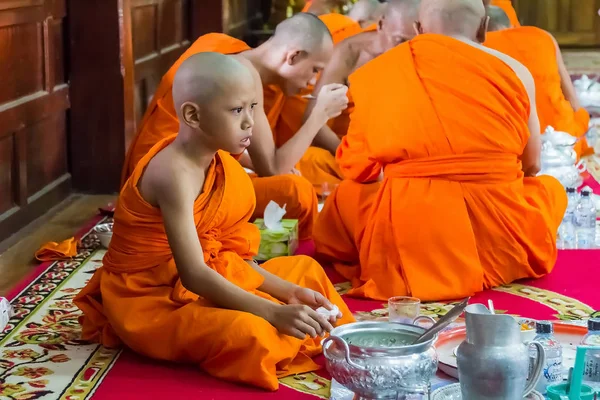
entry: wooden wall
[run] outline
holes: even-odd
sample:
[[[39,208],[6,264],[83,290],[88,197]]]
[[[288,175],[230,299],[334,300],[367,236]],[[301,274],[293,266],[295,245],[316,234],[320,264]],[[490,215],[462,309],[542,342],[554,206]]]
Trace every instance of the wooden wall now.
[[[120,174],[127,147],[136,132],[136,127],[165,71],[199,35],[209,32],[222,31],[241,38],[252,26],[260,25],[260,0],[0,0],[0,145],[0,240],[4,239],[66,197],[72,190],[95,193],[113,193],[119,190]]]
[[[47,208],[63,199],[69,193],[71,182],[68,165],[66,124],[69,105],[68,73],[65,67],[65,31],[64,20],[66,15],[65,0],[9,0],[0,3],[0,241],[14,232],[16,227],[23,226],[44,212]]]
[[[600,18],[597,13],[600,8],[600,0],[512,0],[520,20],[525,25],[533,25],[545,29],[553,34],[562,47],[587,47],[600,45]]]

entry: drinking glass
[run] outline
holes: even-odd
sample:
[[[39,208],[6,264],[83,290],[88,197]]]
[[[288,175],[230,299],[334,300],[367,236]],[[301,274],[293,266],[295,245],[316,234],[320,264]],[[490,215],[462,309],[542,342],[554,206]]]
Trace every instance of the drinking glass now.
[[[388,318],[390,322],[409,324],[413,324],[414,319],[420,316],[420,299],[412,297],[396,296],[398,297],[393,297],[388,300]]]

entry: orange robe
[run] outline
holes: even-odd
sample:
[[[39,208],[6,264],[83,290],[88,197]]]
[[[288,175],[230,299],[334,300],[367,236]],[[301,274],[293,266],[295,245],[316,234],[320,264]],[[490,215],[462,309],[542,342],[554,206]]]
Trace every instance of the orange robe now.
[[[521,81],[503,61],[472,46],[448,37],[428,34],[420,36],[393,49],[362,67],[349,78],[356,107],[347,136],[343,138],[336,158],[345,176],[355,182],[344,181],[327,201],[314,231],[318,255],[333,262],[337,270],[351,280],[353,288],[350,294],[382,300],[399,295],[409,295],[428,301],[463,298],[481,290],[525,278],[542,276],[552,270],[557,255],[556,234],[566,206],[566,194],[559,182],[552,177],[524,178],[519,160],[528,140],[529,98]],[[383,168],[384,182],[365,185],[360,183],[376,181]],[[385,80],[374,80],[372,76],[386,76]]]
[[[141,158],[157,143],[164,138],[177,133],[179,128],[179,123],[177,119],[172,96],[172,85],[175,74],[180,64],[191,55],[203,52],[218,52],[224,54],[235,54],[251,49],[246,43],[223,34],[207,34],[196,40],[192,45],[175,63],[163,77],[145,114],[137,133],[128,151],[122,175],[122,185],[130,175]],[[287,203],[287,211],[286,218],[299,219],[299,233],[300,239],[307,239],[311,237],[314,224],[318,215],[316,194],[310,182],[303,178],[291,175],[281,175],[272,177],[252,177],[258,201],[254,217],[261,217],[264,210],[269,201],[273,200],[282,206]],[[265,110],[272,128],[278,119],[283,105],[284,96],[279,88],[268,86],[264,88]]]
[[[278,377],[316,370],[320,367],[310,359],[321,352],[320,338],[300,340],[281,334],[264,319],[249,313],[219,308],[183,287],[168,243],[160,210],[150,205],[141,198],[137,186],[145,168],[153,157],[173,140],[174,136],[157,143],[140,162],[122,189],[115,213],[113,238],[101,266],[74,301],[83,312],[82,335],[83,340],[98,342],[107,347],[116,347],[122,343],[144,355],[156,359],[197,364],[208,373],[219,378],[258,386],[270,390],[278,389]],[[259,290],[265,279],[247,263],[257,251],[260,239],[258,229],[248,221],[255,207],[252,182],[237,161],[225,152],[218,152],[208,172],[202,193],[195,202],[193,216],[207,265],[232,283],[249,292],[274,302],[281,302]],[[263,265],[264,269],[288,281],[320,292],[339,307],[344,317],[339,323],[353,322],[352,315],[318,263],[306,256],[275,258]]]
[[[302,12],[308,12],[308,11],[310,8],[312,4],[312,1],[311,0],[307,0],[305,3],[304,8],[303,6]]]
[[[549,33],[536,27],[528,26],[514,28],[488,33],[485,45],[508,55],[517,60],[527,67],[532,74],[536,85],[536,100],[539,119],[542,132],[550,125],[557,130],[566,132],[580,139],[576,149],[579,155],[590,149],[584,136],[588,129],[590,118],[589,114],[583,107],[576,111],[565,97],[561,87],[561,78],[557,63],[556,44]]]
[[[499,7],[503,9],[509,18],[511,23],[513,27],[519,27],[520,23],[516,12],[512,4],[512,0],[491,0],[491,5]]]
[[[342,176],[334,157],[329,151],[316,147],[311,147],[296,167],[306,179],[314,185],[317,192],[321,193],[322,184],[326,182],[333,185],[341,181]],[[273,128],[276,146],[280,147],[288,141],[303,125],[303,117],[309,100],[301,96],[312,93],[313,88],[309,87],[299,95],[286,97],[277,125]],[[362,31],[359,23],[349,17],[336,13],[331,13],[319,16],[328,28],[335,44]],[[329,121],[328,125],[341,137],[346,133],[349,121],[349,115],[353,109],[350,104],[347,109],[338,117]]]

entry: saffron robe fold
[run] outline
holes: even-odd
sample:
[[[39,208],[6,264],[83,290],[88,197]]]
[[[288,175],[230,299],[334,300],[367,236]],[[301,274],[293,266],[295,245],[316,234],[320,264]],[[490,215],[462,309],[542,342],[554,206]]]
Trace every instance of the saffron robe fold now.
[[[499,59],[470,45],[445,36],[427,34],[400,45],[362,67],[349,78],[356,106],[348,133],[338,151],[338,163],[346,177],[357,182],[343,182],[328,200],[315,228],[315,239],[318,255],[333,262],[337,270],[353,281],[352,295],[384,300],[392,296],[411,295],[426,301],[456,299],[472,295],[476,292],[523,278],[539,277],[551,271],[556,259],[556,233],[566,207],[566,194],[558,181],[550,177],[524,178],[520,159],[528,140],[529,98],[521,81],[509,66]],[[375,181],[383,168],[384,182],[366,185],[360,183]],[[387,76],[387,80],[373,80],[372,76]]]
[[[316,147],[310,147],[296,167],[306,179],[314,185],[316,191],[320,194],[323,183],[334,185],[339,184],[342,178],[341,174],[334,157],[329,151]],[[309,87],[300,94],[286,98],[275,128],[273,128],[276,146],[280,147],[288,141],[303,126],[303,119],[309,100],[302,96],[312,93],[313,88]],[[331,13],[318,16],[328,28],[332,36],[335,45],[349,37],[362,32],[359,23],[344,15],[336,13]],[[349,122],[349,116],[354,106],[350,102],[348,106],[339,117],[329,120],[328,125],[340,138],[346,134]]]
[[[503,9],[507,15],[513,27],[517,27],[521,26],[516,11],[513,6],[511,0],[491,0],[491,5],[499,7]]]
[[[179,126],[173,101],[172,92],[172,84],[177,70],[183,61],[192,55],[202,52],[218,52],[224,54],[235,54],[251,49],[247,44],[239,40],[223,34],[207,34],[196,40],[192,45],[175,63],[163,77],[159,85],[139,127],[137,134],[129,148],[123,169],[122,180],[122,185],[135,168],[140,159],[159,141],[178,132]],[[266,205],[272,200],[281,205],[287,204],[288,212],[285,217],[299,220],[299,237],[304,240],[310,238],[312,234],[312,230],[318,214],[316,193],[310,183],[292,175],[281,175],[271,177],[253,178],[258,199],[255,215],[261,217]],[[272,129],[275,126],[283,105],[284,95],[279,88],[272,86],[265,86],[264,92],[265,111]],[[269,195],[268,199],[265,190]]]
[[[575,111],[570,102],[566,99],[562,90],[556,51],[555,42],[549,33],[539,28],[530,25],[488,33],[485,45],[506,54],[520,62],[527,67],[533,76],[536,86],[536,100],[539,119],[542,132],[550,125],[557,130],[566,132],[580,139],[576,147],[576,151],[580,156],[591,150],[584,136],[588,130],[590,118],[589,113],[583,108]]]
[[[140,162],[123,188],[115,211],[113,239],[101,266],[74,301],[83,312],[82,325],[82,339],[98,342],[107,347],[115,347],[123,343],[143,355],[157,359],[196,364],[213,376],[274,390],[278,388],[278,377],[311,371],[320,367],[310,359],[321,351],[320,338],[300,340],[281,334],[265,320],[250,313],[218,308],[210,302],[187,290],[182,286],[167,238],[160,210],[146,203],[138,191],[138,183],[145,168],[153,157],[173,140],[174,136],[158,143]],[[238,162],[225,152],[218,152],[208,172],[202,192],[194,203],[193,215],[206,264],[232,283],[249,292],[274,302],[281,302],[258,290],[265,279],[246,262],[256,254],[260,239],[257,227],[247,222],[255,207],[252,183]],[[320,292],[339,307],[344,317],[339,323],[353,322],[353,317],[320,266],[308,256],[276,258],[264,264],[264,269],[291,282]]]

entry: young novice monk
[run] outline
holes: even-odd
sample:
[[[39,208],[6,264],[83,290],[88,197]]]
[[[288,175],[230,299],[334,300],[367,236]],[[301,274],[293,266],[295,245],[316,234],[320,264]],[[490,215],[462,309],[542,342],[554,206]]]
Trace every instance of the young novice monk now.
[[[239,163],[227,153],[240,154],[251,143],[253,123],[253,110],[257,100],[257,93],[251,72],[233,57],[208,52],[194,55],[183,62],[174,79],[173,98],[180,124],[179,134],[162,140],[141,160],[122,189],[115,214],[113,240],[100,268],[74,301],[83,312],[83,338],[113,347],[123,343],[141,354],[159,359],[196,364],[213,376],[254,385],[271,390],[278,389],[278,377],[319,369],[311,359],[321,351],[320,338],[336,325],[353,321],[353,317],[319,265],[309,257],[288,257],[271,260],[261,267],[251,260],[259,245],[259,231],[248,220],[254,211],[255,198],[251,181]],[[340,309],[339,314],[328,319],[314,311],[321,307],[331,310],[334,304]]]

